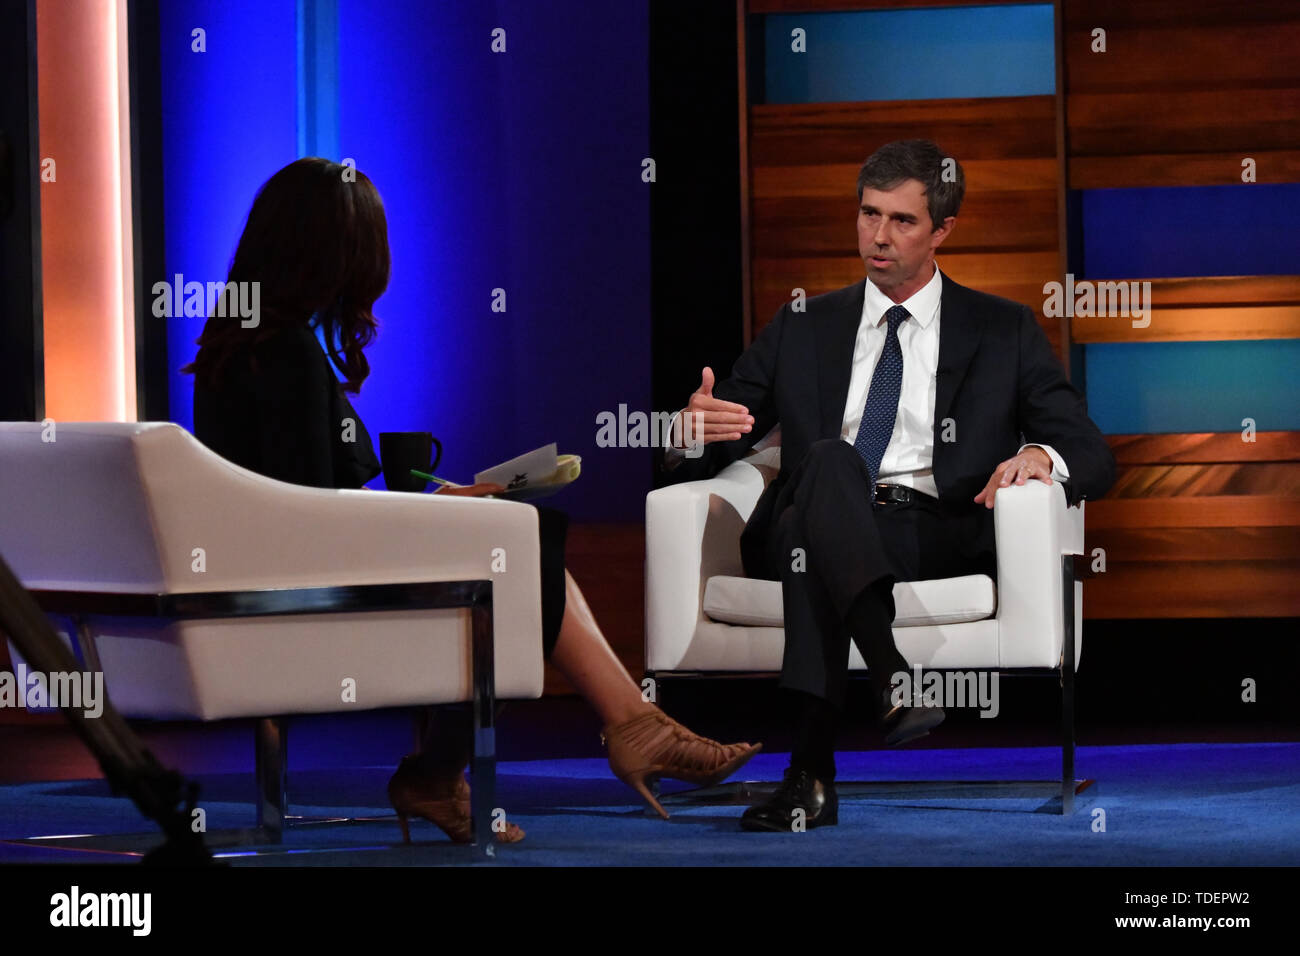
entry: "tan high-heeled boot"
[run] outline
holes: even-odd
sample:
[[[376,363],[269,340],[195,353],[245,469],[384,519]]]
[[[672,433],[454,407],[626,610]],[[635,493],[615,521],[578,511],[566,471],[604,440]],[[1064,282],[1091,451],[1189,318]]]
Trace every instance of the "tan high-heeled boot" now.
[[[711,786],[731,775],[762,749],[760,744],[739,743],[727,745],[696,735],[657,709],[613,727],[606,727],[601,736],[608,749],[611,769],[620,780],[632,787],[667,821],[669,815],[650,791],[648,783],[660,777],[671,777],[701,786]]]
[[[434,774],[421,769],[409,755],[404,758],[388,784],[389,799],[397,814],[404,842],[411,843],[408,821],[410,817],[422,818],[438,826],[454,843],[472,843],[470,786],[462,770],[443,774]],[[515,843],[523,839],[526,833],[516,824],[508,823],[505,829],[494,834],[498,843]]]

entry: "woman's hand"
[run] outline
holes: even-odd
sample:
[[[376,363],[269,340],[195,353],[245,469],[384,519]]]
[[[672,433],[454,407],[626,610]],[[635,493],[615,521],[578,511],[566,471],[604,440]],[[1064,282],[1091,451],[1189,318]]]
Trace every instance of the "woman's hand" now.
[[[506,490],[504,486],[497,483],[485,482],[461,487],[441,486],[434,494],[478,497],[500,493]]]

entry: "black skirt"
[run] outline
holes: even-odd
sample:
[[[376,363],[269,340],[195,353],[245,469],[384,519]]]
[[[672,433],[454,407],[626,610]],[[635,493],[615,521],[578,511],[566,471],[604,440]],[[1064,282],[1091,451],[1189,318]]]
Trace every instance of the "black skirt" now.
[[[544,506],[536,506],[539,517],[540,564],[543,651],[545,659],[549,659],[557,642],[564,614],[566,597],[565,564],[565,550],[568,522],[567,513]]]

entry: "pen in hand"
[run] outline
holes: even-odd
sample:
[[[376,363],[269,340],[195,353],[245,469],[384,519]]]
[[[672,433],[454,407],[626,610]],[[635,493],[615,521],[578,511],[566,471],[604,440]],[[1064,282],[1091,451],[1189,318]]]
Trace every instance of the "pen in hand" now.
[[[506,490],[505,486],[495,483],[480,483],[468,486],[458,485],[435,476],[415,469],[410,469],[413,476],[437,482],[442,486],[435,494],[447,494],[460,496],[481,497],[496,495]]]
[[[425,473],[411,467],[410,472],[411,475],[425,480],[432,481],[444,486],[451,486],[455,487],[455,484],[431,474]]]

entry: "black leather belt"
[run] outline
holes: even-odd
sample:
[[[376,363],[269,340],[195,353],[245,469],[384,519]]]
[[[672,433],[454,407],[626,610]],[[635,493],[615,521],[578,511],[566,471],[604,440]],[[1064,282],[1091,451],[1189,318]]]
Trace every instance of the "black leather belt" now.
[[[903,505],[924,504],[936,507],[941,506],[938,498],[918,491],[908,486],[884,483],[877,483],[875,491],[875,503],[885,505]]]

